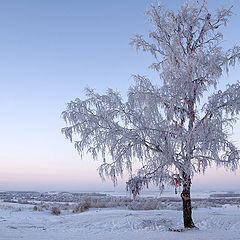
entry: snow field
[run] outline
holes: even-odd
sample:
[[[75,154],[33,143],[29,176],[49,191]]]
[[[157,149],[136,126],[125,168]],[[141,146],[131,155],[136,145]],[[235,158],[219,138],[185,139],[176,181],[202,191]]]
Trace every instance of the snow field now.
[[[189,239],[234,240],[240,239],[240,208],[236,206],[225,205],[221,208],[199,208],[193,210],[193,218],[199,230],[191,230],[183,232],[168,232],[169,228],[182,228],[182,212],[174,210],[134,210],[110,208],[99,209],[97,208],[92,208],[85,212],[74,214],[69,210],[62,210],[59,216],[52,215],[50,211],[44,210],[39,212],[33,210],[33,205],[18,204],[10,203],[0,203],[0,240],[21,239],[25,240],[30,239],[43,240],[60,239],[69,239],[73,240],[78,239],[98,240],[113,239],[136,239],[140,240],[170,239],[187,240]]]

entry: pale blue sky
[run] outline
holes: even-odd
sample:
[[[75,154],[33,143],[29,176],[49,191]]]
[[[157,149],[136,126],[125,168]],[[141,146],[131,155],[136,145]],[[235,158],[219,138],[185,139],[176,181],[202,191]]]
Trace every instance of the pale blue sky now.
[[[102,92],[109,88],[117,89],[124,93],[132,82],[131,74],[143,74],[157,77],[146,68],[151,62],[151,57],[142,53],[137,54],[129,45],[130,38],[136,33],[146,34],[150,28],[143,13],[152,1],[146,0],[100,0],[85,1],[77,0],[43,0],[39,1],[25,0],[0,0],[0,83],[1,88],[0,101],[1,116],[0,121],[0,189],[69,190],[113,190],[111,181],[102,184],[96,170],[99,163],[92,161],[90,157],[81,160],[72,145],[61,135],[60,130],[64,123],[60,116],[65,107],[67,102],[78,97],[83,97],[83,91],[86,86],[94,88],[98,91]],[[225,32],[224,46],[229,47],[236,43],[240,45],[239,21],[240,17],[240,0],[208,0],[208,6],[210,10],[222,5],[229,6],[234,5],[233,10],[235,14]],[[220,179],[216,177],[224,173],[212,169],[204,180],[198,177],[195,182],[196,188],[203,188],[207,183],[207,179],[212,179],[212,188],[219,187],[218,183],[222,181],[225,188],[239,188],[239,172],[235,175],[229,174]],[[176,9],[185,0],[164,0],[163,2],[167,8]],[[240,79],[239,74],[239,66],[228,77],[222,80],[223,86],[229,80],[233,82]],[[240,142],[239,123],[233,138]]]

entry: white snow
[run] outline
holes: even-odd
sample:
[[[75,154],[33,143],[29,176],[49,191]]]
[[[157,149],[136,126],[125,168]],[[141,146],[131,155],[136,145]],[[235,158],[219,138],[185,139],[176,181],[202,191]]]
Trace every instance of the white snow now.
[[[130,239],[147,240],[163,239],[172,240],[204,239],[217,240],[235,240],[240,239],[240,206],[236,206],[224,205],[220,208],[201,208],[193,209],[193,218],[195,223],[199,230],[191,230],[183,232],[171,232],[167,230],[170,228],[182,228],[182,212],[174,210],[160,210],[136,211],[123,209],[109,208],[102,209],[92,208],[82,213],[74,214],[68,210],[63,210],[61,214],[57,216],[53,215],[47,210],[41,211],[33,211],[33,205],[0,202],[0,240],[20,239],[27,240],[31,239],[40,240],[49,240],[53,239],[62,240],[70,239],[73,240],[78,239],[85,240],[122,239],[126,240]]]

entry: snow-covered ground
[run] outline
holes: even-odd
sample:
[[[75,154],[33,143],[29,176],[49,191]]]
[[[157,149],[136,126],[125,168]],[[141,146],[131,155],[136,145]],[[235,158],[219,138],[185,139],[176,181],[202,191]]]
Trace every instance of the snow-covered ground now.
[[[153,240],[157,239],[176,240],[200,239],[209,240],[240,240],[240,206],[237,204],[225,204],[220,207],[210,207],[206,203],[204,208],[193,208],[193,218],[198,229],[181,232],[170,232],[169,228],[182,228],[182,212],[176,209],[172,210],[174,205],[179,203],[170,201],[168,203],[171,207],[154,210],[131,210],[122,207],[118,208],[90,208],[89,210],[79,213],[72,213],[71,207],[61,208],[61,215],[52,215],[49,209],[43,208],[39,211],[34,211],[34,205],[4,202],[0,202],[0,240],[16,240],[20,239],[27,240],[31,239],[40,240],[69,240],[86,240],[105,240],[124,239]],[[44,204],[39,202],[37,206]]]

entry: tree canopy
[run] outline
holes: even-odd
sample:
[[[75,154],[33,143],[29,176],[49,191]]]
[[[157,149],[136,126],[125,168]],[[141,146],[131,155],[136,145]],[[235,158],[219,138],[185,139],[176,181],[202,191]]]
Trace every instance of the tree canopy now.
[[[222,35],[218,30],[222,25],[226,25],[229,18],[232,14],[231,9],[218,9],[213,16],[194,4],[185,3],[176,15],[174,12],[165,10],[161,4],[154,6],[146,13],[154,28],[149,34],[149,41],[144,40],[141,35],[137,35],[133,38],[131,43],[136,49],[150,52],[156,60],[150,67],[159,72],[162,82],[155,86],[146,76],[134,75],[135,84],[130,87],[128,93],[128,100],[124,103],[120,93],[108,88],[107,94],[101,95],[90,89],[86,89],[86,100],[77,99],[69,103],[62,116],[69,126],[61,130],[71,142],[74,134],[79,136],[80,140],[75,141],[75,147],[81,154],[85,150],[96,158],[100,152],[105,161],[99,169],[101,176],[104,173],[110,176],[114,181],[118,175],[122,175],[124,167],[131,172],[133,159],[138,157],[143,163],[142,174],[155,175],[154,179],[156,183],[160,182],[168,176],[173,166],[179,170],[183,168],[190,173],[205,171],[206,167],[213,161],[218,165],[230,166],[234,170],[237,166],[238,152],[234,144],[229,141],[229,127],[233,126],[240,109],[239,83],[228,85],[225,91],[219,91],[210,96],[205,104],[201,103],[204,92],[208,91],[211,86],[217,87],[218,80],[229,67],[235,65],[240,58],[240,49],[238,45],[226,51],[221,47]],[[185,161],[188,155],[191,155],[190,164],[186,166]],[[107,163],[106,157],[112,161]],[[191,147],[187,146],[191,141]]]
[[[118,176],[122,176],[124,169],[132,172],[132,163],[138,159],[141,163],[141,167],[134,178],[130,179],[128,184],[133,193],[139,190],[142,186],[150,181],[161,187],[163,183],[174,183],[174,175],[178,174],[179,179],[187,190],[182,196],[190,199],[191,177],[196,173],[203,172],[214,163],[234,170],[238,167],[239,159],[239,152],[235,145],[230,141],[231,129],[236,120],[240,110],[240,86],[239,82],[227,86],[226,91],[216,90],[220,77],[240,60],[240,46],[235,46],[225,51],[221,45],[223,36],[220,30],[222,26],[226,26],[232,14],[231,9],[222,8],[211,14],[204,7],[194,3],[186,2],[177,13],[165,9],[161,4],[154,5],[145,13],[153,27],[146,41],[143,36],[137,35],[131,40],[131,44],[138,50],[149,52],[155,59],[150,68],[158,72],[160,77],[159,84],[154,84],[146,76],[134,75],[134,84],[128,89],[128,99],[124,101],[120,93],[111,89],[107,90],[106,94],[98,94],[92,89],[86,89],[86,100],[77,99],[67,104],[67,109],[61,114],[68,126],[61,130],[69,140],[73,141],[74,135],[80,138],[74,141],[74,145],[81,155],[84,152],[90,153],[95,158],[101,154],[103,162],[99,168],[100,177],[109,176],[115,183]],[[210,95],[207,100],[204,96],[211,88],[215,89],[214,93]]]

